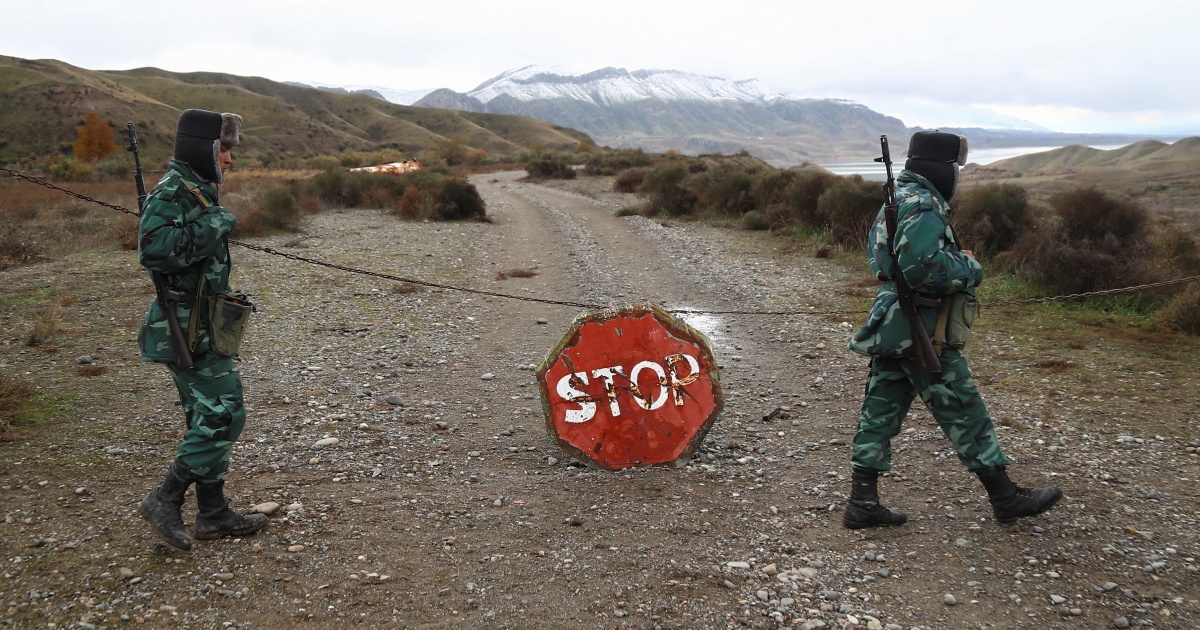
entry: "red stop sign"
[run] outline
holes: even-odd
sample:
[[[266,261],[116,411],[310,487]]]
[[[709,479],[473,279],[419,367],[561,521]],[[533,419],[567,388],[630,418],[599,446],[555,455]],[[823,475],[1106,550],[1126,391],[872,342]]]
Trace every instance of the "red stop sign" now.
[[[723,406],[715,359],[706,336],[654,305],[644,304],[592,312],[577,317],[562,340],[554,347],[536,370],[548,433],[562,449],[583,462],[608,470],[668,463],[684,466],[696,451]]]

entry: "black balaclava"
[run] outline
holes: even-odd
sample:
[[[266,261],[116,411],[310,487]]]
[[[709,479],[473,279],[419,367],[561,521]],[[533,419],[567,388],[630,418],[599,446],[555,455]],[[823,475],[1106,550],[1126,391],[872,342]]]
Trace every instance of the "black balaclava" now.
[[[219,113],[198,109],[189,109],[182,112],[178,122],[174,148],[174,159],[187,163],[201,179],[207,182],[222,183],[223,177],[220,169],[219,158],[221,144],[231,147],[237,146],[239,142],[239,131],[242,119],[238,114]]]
[[[965,165],[968,149],[967,137],[933,130],[917,132],[911,137],[905,169],[923,176],[932,183],[947,202],[954,196],[957,186],[960,166]]]

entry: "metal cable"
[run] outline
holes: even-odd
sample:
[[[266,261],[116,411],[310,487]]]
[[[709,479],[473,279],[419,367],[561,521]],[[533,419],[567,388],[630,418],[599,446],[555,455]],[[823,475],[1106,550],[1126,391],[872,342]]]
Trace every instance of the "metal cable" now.
[[[231,239],[228,243],[248,249],[309,264],[372,277],[440,289],[514,300],[587,309],[603,309],[611,306],[564,300],[555,300],[496,292],[442,284],[356,268],[305,257],[262,246]],[[1183,284],[1200,280],[1200,275],[1177,279],[1134,286],[1065,295],[1011,300],[989,303],[981,303],[980,307],[993,308],[1005,306],[1072,300],[1098,296],[1138,291],[1144,289]],[[726,311],[685,309],[675,310],[665,309],[670,313],[681,315],[701,315],[806,316],[864,314],[866,310],[806,311]],[[0,166],[0,170],[12,176],[50,189],[59,191],[76,198],[138,217],[140,213],[121,206],[105,202],[55,185],[12,169]]]

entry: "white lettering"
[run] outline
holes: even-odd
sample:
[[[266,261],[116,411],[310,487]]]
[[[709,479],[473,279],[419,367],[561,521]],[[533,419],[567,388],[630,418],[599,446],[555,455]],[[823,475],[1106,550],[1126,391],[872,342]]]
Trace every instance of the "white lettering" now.
[[[589,383],[587,372],[576,372],[562,377],[558,382],[556,388],[557,393],[565,400],[569,402],[576,402],[581,409],[566,409],[565,421],[569,423],[581,423],[589,421],[594,417],[597,405],[588,395],[574,387],[575,383],[585,385]]]
[[[620,366],[612,366],[610,367],[597,369],[592,371],[592,376],[603,380],[607,398],[609,402],[612,416],[616,417],[620,416],[620,408],[617,399],[617,393],[614,386],[614,374],[624,376],[624,369]]]
[[[670,382],[670,387],[674,395],[674,404],[677,406],[683,406],[683,398],[682,387],[690,384],[699,379],[699,365],[696,359],[689,355],[680,353],[666,357],[665,360],[671,375]],[[677,364],[682,360],[686,360],[690,369],[690,374],[682,379],[678,378]]]
[[[665,370],[663,364],[647,360],[636,363],[627,379],[623,366],[612,366],[591,370],[590,376],[602,381],[612,417],[619,417],[621,413],[618,397],[618,390],[627,390],[639,407],[653,411],[665,406],[669,394],[673,394],[674,406],[683,407],[687,395],[682,388],[698,381],[701,374],[699,363],[695,357],[681,352],[664,358]],[[564,401],[578,405],[579,409],[565,409],[565,421],[574,424],[584,423],[593,419],[597,411],[597,403],[601,398],[586,393],[580,389],[590,383],[588,372],[569,373],[558,380],[555,390]],[[652,370],[657,378],[659,390],[653,400],[648,400],[638,385],[638,378],[643,370]],[[679,373],[683,362],[688,365],[688,374],[681,377]],[[616,381],[618,376],[627,385],[617,386]]]
[[[642,361],[633,368],[630,374],[630,391],[636,402],[647,410],[654,410],[663,406],[666,402],[668,391],[665,372],[661,365],[652,361]],[[653,402],[648,402],[640,393],[640,389],[638,385],[638,376],[643,369],[651,369],[656,373],[659,386],[659,394]]]

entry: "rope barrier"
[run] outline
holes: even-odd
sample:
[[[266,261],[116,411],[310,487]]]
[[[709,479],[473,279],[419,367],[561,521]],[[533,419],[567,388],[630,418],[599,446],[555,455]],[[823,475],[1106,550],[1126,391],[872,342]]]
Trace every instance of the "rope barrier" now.
[[[565,300],[554,300],[441,284],[384,273],[371,271],[301,256],[267,247],[230,239],[229,243],[240,247],[313,265],[351,273],[433,288],[498,298],[585,309],[604,309],[612,306]],[[989,303],[981,303],[981,307],[994,308],[1005,306],[1074,300],[1188,283],[1200,280],[1200,275],[1166,281],[1126,287],[1065,295],[1011,300]],[[684,309],[667,311],[677,315],[702,315],[805,316],[862,314],[868,312],[863,310],[853,311],[844,310],[832,311],[725,311]],[[121,206],[109,203],[60,187],[48,182],[5,167],[0,166],[0,171],[22,180],[64,193],[70,196],[138,217],[140,213]]]

